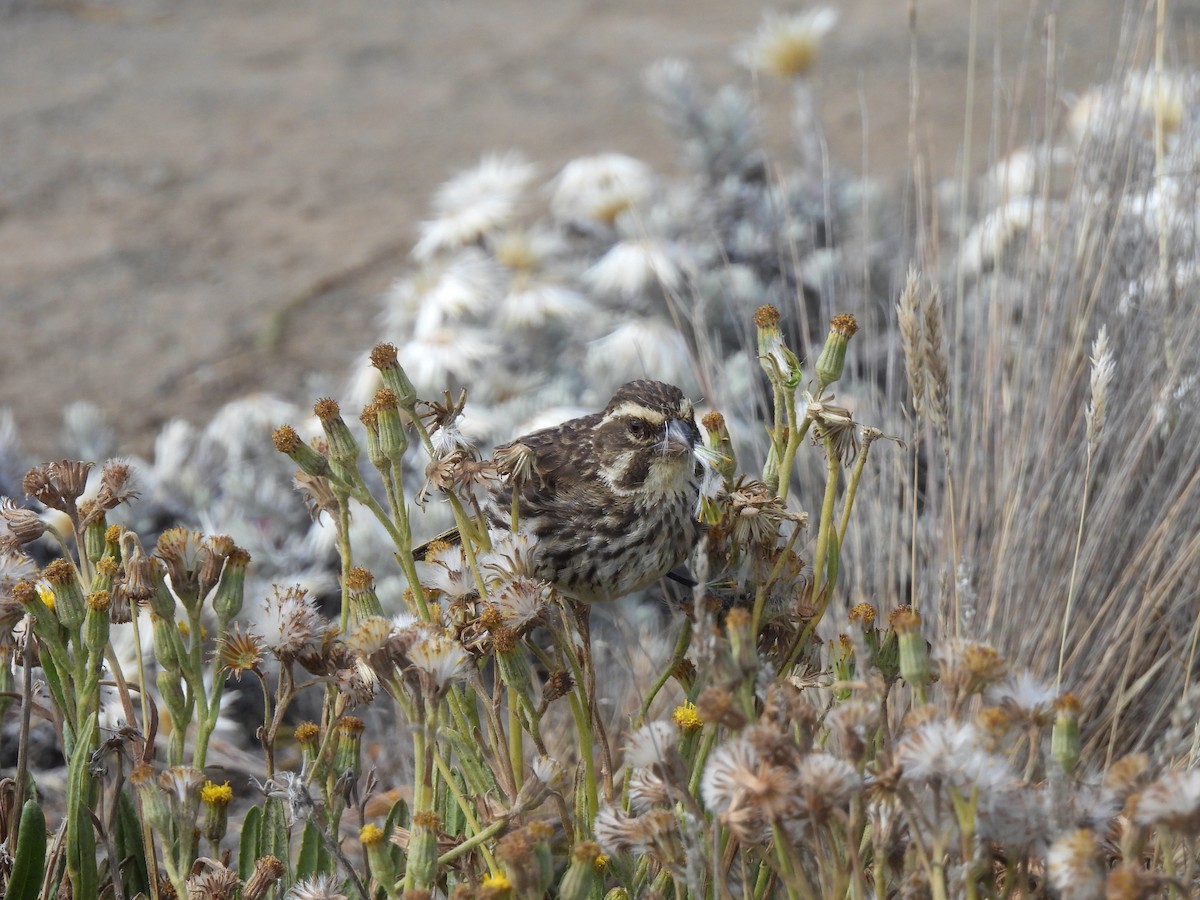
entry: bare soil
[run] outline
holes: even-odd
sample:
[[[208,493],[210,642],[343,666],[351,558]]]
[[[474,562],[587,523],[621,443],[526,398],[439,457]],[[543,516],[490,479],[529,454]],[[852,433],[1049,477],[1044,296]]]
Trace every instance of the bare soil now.
[[[646,102],[641,80],[646,66],[667,55],[688,59],[709,84],[751,79],[731,61],[731,48],[758,24],[765,4],[724,0],[441,0],[203,0],[122,0],[93,4],[0,0],[0,405],[12,407],[28,449],[51,454],[66,403],[95,401],[114,422],[122,448],[145,454],[159,425],[177,415],[202,423],[224,402],[252,391],[273,391],[304,400],[306,372],[344,374],[351,359],[372,343],[378,293],[401,271],[434,187],[490,150],[520,149],[549,176],[574,156],[612,150],[639,156],[667,174],[675,170],[674,148]],[[1075,92],[1122,70],[1122,0],[976,0],[974,114],[966,127],[971,0],[916,0],[916,55],[920,86],[917,143],[935,178],[955,175],[970,136],[969,164],[976,172],[1039,123],[1031,112],[1049,92],[1056,110]],[[815,75],[833,164],[901,186],[910,172],[908,110],[912,33],[904,0],[832,0],[842,14]],[[1173,4],[1170,46],[1176,65],[1193,61],[1197,2]],[[760,83],[771,147],[787,147],[786,87]]]

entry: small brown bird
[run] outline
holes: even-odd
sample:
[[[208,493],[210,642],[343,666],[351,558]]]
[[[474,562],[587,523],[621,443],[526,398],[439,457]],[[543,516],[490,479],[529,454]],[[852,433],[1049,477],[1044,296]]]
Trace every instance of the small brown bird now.
[[[676,386],[642,379],[620,387],[602,411],[528,434],[496,449],[497,462],[515,474],[485,501],[484,511],[493,527],[510,529],[513,485],[518,486],[518,528],[537,537],[536,576],[554,583],[565,596],[586,603],[615,599],[650,585],[684,562],[702,533],[696,514],[702,473],[694,452],[701,439],[691,404]]]

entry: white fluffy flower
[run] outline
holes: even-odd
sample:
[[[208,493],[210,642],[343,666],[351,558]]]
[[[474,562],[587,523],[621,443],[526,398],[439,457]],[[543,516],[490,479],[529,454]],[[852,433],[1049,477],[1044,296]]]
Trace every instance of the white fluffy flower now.
[[[516,153],[485,156],[477,167],[455,176],[439,189],[434,202],[436,218],[421,224],[421,234],[412,254],[419,259],[428,259],[441,252],[472,243],[486,235],[509,224],[519,210],[521,197],[536,173],[536,168]]]
[[[630,300],[642,297],[654,286],[660,285],[665,292],[676,292],[683,283],[683,271],[675,256],[672,245],[662,239],[647,237],[618,241],[596,262],[582,274],[583,281],[598,293]]]
[[[1026,232],[1044,233],[1047,226],[1048,209],[1045,203],[1038,199],[1021,196],[1012,199],[980,220],[967,235],[960,251],[960,262],[965,272],[972,276],[982,273],[998,261],[1015,238]]]
[[[503,270],[479,248],[466,248],[450,257],[427,263],[413,275],[396,281],[384,295],[382,321],[385,335],[420,334],[436,330],[447,324],[478,318],[493,308],[501,295],[504,279]]]
[[[407,342],[399,350],[400,359],[414,385],[421,394],[435,396],[454,385],[472,383],[477,379],[485,363],[499,355],[497,345],[481,331],[462,328],[441,328]]]
[[[514,281],[513,289],[501,300],[498,312],[498,324],[507,331],[519,331],[577,319],[589,309],[588,302],[582,294],[560,284],[519,279]]]
[[[576,159],[567,164],[556,179],[551,204],[552,212],[559,220],[570,223],[611,225],[620,213],[643,204],[650,196],[653,185],[653,177],[649,168],[639,160],[622,154],[603,154]]]
[[[819,7],[788,15],[768,13],[754,35],[740,46],[735,54],[739,61],[751,69],[768,71],[780,77],[789,78],[805,75],[814,64],[822,38],[835,26],[838,15],[836,10],[828,7]]]
[[[607,335],[591,343],[586,354],[585,367],[589,376],[599,389],[610,390],[630,380],[640,378],[652,378],[681,386],[685,390],[694,381],[692,359],[685,339],[669,322],[655,318],[637,318],[621,324]]]

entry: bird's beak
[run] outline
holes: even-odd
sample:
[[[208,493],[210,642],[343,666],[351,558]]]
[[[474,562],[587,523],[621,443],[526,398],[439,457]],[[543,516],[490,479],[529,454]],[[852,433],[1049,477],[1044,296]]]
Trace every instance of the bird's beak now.
[[[683,421],[679,419],[673,419],[668,422],[664,444],[664,455],[677,457],[686,455],[692,452],[695,442],[695,436],[692,429]]]

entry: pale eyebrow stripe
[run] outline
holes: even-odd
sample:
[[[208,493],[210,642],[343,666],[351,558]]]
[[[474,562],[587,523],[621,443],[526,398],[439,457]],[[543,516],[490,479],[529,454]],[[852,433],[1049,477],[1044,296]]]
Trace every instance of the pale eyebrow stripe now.
[[[655,425],[661,425],[667,420],[667,416],[662,413],[648,408],[634,401],[625,401],[603,416],[602,423],[622,418],[641,418]]]

